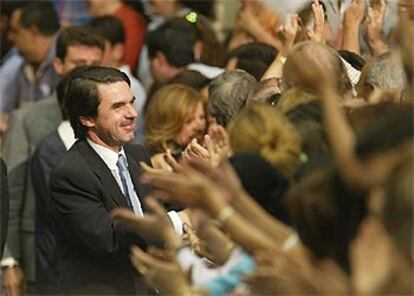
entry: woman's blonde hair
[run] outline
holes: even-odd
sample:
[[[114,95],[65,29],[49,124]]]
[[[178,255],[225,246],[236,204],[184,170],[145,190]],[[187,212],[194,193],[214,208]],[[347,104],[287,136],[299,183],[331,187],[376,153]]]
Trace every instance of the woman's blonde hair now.
[[[178,84],[171,84],[161,88],[154,94],[149,103],[145,115],[146,133],[145,140],[145,144],[147,148],[156,152],[164,152],[168,149],[174,149],[173,139],[180,131],[188,114],[193,112],[200,102],[201,104],[202,102],[204,111],[206,112],[206,99],[197,91],[189,87]]]
[[[261,104],[255,104],[247,107],[238,113],[229,123],[228,130],[231,148],[236,153],[258,153],[274,166],[286,177],[291,177],[300,161],[301,145],[299,136],[294,128],[282,113],[267,105]]]

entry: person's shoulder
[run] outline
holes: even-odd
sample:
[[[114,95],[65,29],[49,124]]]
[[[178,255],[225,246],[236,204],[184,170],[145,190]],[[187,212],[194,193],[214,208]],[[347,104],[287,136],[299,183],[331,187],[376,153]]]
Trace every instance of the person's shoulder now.
[[[19,54],[17,52],[13,51],[13,53],[8,54],[8,56],[0,67],[0,74],[2,75],[2,79],[6,80],[7,81],[11,81],[15,79],[17,75],[21,74],[21,69],[24,62],[24,61],[23,57]]]
[[[53,155],[52,156],[56,153],[60,151],[65,151],[63,142],[60,146],[59,140],[61,142],[59,135],[57,131],[53,131],[42,140],[39,144],[37,149],[37,153],[39,156],[46,157],[50,156],[51,153]]]
[[[22,110],[23,109],[24,109],[28,110],[25,112],[33,113],[42,112],[46,113],[50,112],[50,108],[54,108],[59,111],[59,107],[56,96],[55,94],[51,94],[51,95],[44,99],[39,101],[27,104],[27,106],[23,106]]]
[[[70,175],[74,175],[83,174],[79,171],[81,171],[82,167],[84,167],[85,163],[77,146],[78,143],[75,143],[69,150],[63,153],[53,170],[53,175],[57,175],[69,173]]]
[[[44,118],[42,115],[49,115],[52,113],[56,113],[60,114],[59,107],[56,99],[53,94],[45,99],[37,102],[30,102],[24,105],[20,108],[15,110],[12,115],[17,118],[22,118],[28,120],[34,118],[37,120]]]

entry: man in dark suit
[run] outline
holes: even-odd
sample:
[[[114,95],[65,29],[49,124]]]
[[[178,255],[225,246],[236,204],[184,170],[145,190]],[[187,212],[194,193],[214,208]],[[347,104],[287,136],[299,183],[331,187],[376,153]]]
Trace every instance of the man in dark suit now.
[[[51,132],[57,128],[61,119],[60,109],[54,92],[50,97],[41,101],[28,104],[17,110],[11,116],[9,127],[6,133],[2,154],[8,168],[8,173],[10,204],[9,227],[5,251],[1,265],[3,269],[2,280],[5,295],[9,295],[9,291],[13,293],[22,294],[23,283],[22,276],[23,272],[28,293],[33,293],[37,273],[35,251],[35,199],[30,172],[30,159],[39,143]],[[100,64],[104,50],[104,40],[98,36],[94,35],[90,28],[86,26],[70,26],[61,30],[56,42],[56,56],[53,61],[55,72],[61,77],[74,68],[84,65]]]
[[[142,146],[127,145],[134,137],[135,120],[137,115],[134,106],[135,98],[131,95],[129,78],[117,69],[98,67],[90,67],[71,79],[65,98],[65,106],[75,137],[79,139],[59,161],[50,175],[50,191],[51,213],[56,224],[55,234],[58,252],[58,261],[62,282],[62,292],[66,294],[127,294],[148,293],[146,286],[136,278],[129,260],[129,247],[135,243],[145,248],[145,241],[132,232],[113,223],[109,212],[116,207],[130,208],[138,215],[142,215],[145,210],[143,199],[149,190],[139,182],[140,169],[139,161],[150,162]]]
[[[35,196],[36,206],[36,212],[35,216],[36,226],[36,289],[37,293],[50,295],[59,293],[59,271],[57,265],[56,244],[54,234],[54,224],[48,212],[50,203],[49,198],[48,187],[50,174],[53,168],[64,154],[76,141],[74,134],[69,122],[67,113],[64,107],[64,97],[72,77],[88,67],[78,67],[65,74],[58,84],[57,89],[57,99],[60,108],[63,121],[59,125],[56,131],[49,134],[45,139],[41,141],[31,160],[31,177],[33,181],[33,188]]]

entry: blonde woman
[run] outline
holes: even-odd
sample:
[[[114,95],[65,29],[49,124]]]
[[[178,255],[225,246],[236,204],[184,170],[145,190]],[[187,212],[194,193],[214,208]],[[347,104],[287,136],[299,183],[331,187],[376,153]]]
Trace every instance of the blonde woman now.
[[[156,92],[150,101],[146,113],[145,120],[147,133],[145,139],[145,145],[150,155],[154,167],[159,168],[166,168],[163,156],[165,152],[170,151],[173,157],[177,159],[181,157],[181,153],[194,137],[201,140],[206,130],[206,101],[205,97],[195,90],[189,87],[177,84],[172,84],[163,87]]]
[[[300,161],[301,145],[299,136],[294,128],[285,116],[274,108],[268,105],[262,104],[252,104],[241,111],[229,122],[228,130],[231,149],[235,154],[242,153],[257,153],[263,157],[279,170],[279,172],[287,178],[291,178]]]

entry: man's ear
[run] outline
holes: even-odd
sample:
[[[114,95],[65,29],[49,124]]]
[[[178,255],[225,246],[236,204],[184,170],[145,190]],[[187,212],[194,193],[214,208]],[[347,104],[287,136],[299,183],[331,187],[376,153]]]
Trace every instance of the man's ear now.
[[[63,76],[63,62],[60,58],[56,57],[53,60],[53,66],[56,73],[57,74],[60,76]]]
[[[161,51],[157,51],[154,58],[157,66],[160,67],[166,64],[168,64],[168,61],[166,57]]]
[[[123,43],[116,43],[112,48],[112,53],[114,58],[117,62],[122,61],[125,52],[124,48],[125,48]]]
[[[199,40],[197,40],[194,45],[193,48],[194,58],[196,61],[200,61],[202,55],[203,49],[203,43]]]
[[[91,117],[81,116],[79,118],[81,124],[86,127],[89,128],[94,128],[95,126],[95,122],[96,122],[94,118]]]

